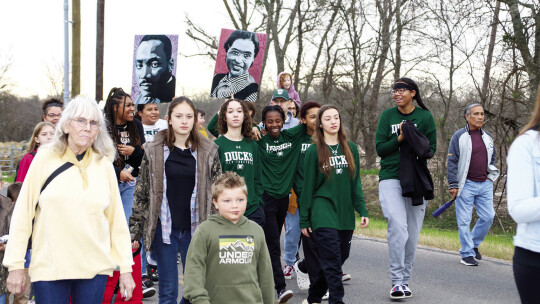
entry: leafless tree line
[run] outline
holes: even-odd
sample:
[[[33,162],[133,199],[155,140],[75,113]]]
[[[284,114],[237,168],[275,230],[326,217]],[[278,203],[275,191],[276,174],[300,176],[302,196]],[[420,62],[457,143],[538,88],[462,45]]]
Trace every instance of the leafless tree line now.
[[[222,0],[234,28],[267,33],[269,47],[265,55],[264,64],[275,64],[278,71],[292,71],[295,85],[302,99],[336,104],[341,107],[350,137],[364,148],[368,168],[376,165],[374,141],[378,117],[383,110],[393,105],[389,91],[393,80],[405,76],[415,79],[420,87],[426,104],[435,117],[438,130],[438,149],[434,174],[440,198],[444,198],[447,149],[452,134],[465,124],[463,113],[464,105],[476,102],[483,104],[488,115],[486,127],[497,140],[500,164],[503,169],[508,146],[531,114],[540,78],[540,3],[536,0],[378,0],[288,1],[266,0]],[[200,25],[186,16],[189,36],[199,43],[200,53],[191,55],[213,56],[217,51],[217,37],[212,36]],[[275,61],[266,60],[273,50]],[[260,106],[266,105],[268,99],[259,99]]]

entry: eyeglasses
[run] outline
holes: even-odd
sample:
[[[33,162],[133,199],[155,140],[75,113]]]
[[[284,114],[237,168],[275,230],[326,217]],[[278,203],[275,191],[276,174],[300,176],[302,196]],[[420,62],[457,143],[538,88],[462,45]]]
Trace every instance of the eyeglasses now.
[[[401,88],[396,90],[391,90],[391,94],[393,94],[393,95],[397,93],[400,94],[406,93],[404,92],[409,90],[407,89]]]
[[[87,126],[89,124],[91,129],[96,129],[100,126],[98,122],[94,120],[90,120],[90,121],[86,119],[81,117],[82,118],[77,118],[71,119],[76,122],[79,127],[83,128]]]
[[[49,114],[45,115],[52,119],[57,118],[61,118],[62,114],[47,113]]]

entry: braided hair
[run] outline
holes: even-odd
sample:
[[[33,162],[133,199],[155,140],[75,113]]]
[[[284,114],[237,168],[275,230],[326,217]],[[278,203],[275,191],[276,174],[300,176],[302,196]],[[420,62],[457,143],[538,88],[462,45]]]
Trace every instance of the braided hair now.
[[[108,94],[104,110],[105,117],[108,123],[108,127],[109,133],[115,144],[122,144],[121,139],[117,130],[116,117],[119,116],[123,116],[125,111],[125,102],[127,97],[131,98],[130,95],[124,92],[122,88],[113,87]],[[129,135],[130,143],[135,146],[141,145],[141,141],[137,127],[134,121],[126,121],[127,128],[126,129]],[[125,165],[125,158],[118,153],[114,162],[116,166],[123,168]],[[121,109],[118,107],[122,105]]]

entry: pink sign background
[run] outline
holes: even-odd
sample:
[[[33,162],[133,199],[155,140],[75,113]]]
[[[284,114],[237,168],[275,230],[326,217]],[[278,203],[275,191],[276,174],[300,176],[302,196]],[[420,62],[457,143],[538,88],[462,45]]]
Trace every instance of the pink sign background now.
[[[138,84],[136,73],[136,55],[138,47],[141,41],[145,35],[135,35],[134,43],[133,60],[132,82],[131,97],[133,101],[137,100],[138,95],[140,94],[140,90]],[[176,77],[177,64],[178,44],[178,35],[165,35],[171,40],[172,48],[171,53],[171,57],[174,61],[174,65],[172,75]]]
[[[257,55],[254,60],[253,64],[248,70],[249,74],[253,77],[257,84],[260,84],[260,80],[263,60],[266,47],[267,39],[267,35],[263,33],[255,33],[259,42],[259,51]],[[229,72],[227,66],[226,61],[226,52],[224,48],[224,44],[228,38],[235,30],[229,29],[222,29],[219,44],[214,75],[219,74],[224,74]]]

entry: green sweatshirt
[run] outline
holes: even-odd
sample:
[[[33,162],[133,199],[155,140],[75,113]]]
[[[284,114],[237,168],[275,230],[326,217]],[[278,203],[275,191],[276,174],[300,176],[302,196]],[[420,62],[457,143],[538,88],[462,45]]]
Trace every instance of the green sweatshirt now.
[[[262,137],[258,142],[262,163],[262,167],[263,185],[264,191],[273,197],[279,199],[283,198],[289,194],[292,187],[302,136],[306,134],[306,128],[304,124],[285,130],[282,130],[278,138],[273,138],[268,134]]]
[[[369,217],[365,204],[361,182],[360,173],[360,164],[357,146],[349,140],[348,144],[352,152],[356,166],[355,177],[351,179],[348,170],[348,164],[340,146],[338,145],[327,147],[331,152],[330,164],[332,168],[330,177],[328,179],[320,170],[317,149],[317,145],[311,145],[307,150],[304,162],[304,174],[305,172],[302,194],[300,201],[300,228],[307,228],[311,227],[314,230],[321,228],[333,228],[339,230],[355,230],[355,210],[363,217]],[[334,155],[332,150],[337,151]]]
[[[219,215],[212,215],[208,220],[200,224],[196,230],[191,241],[187,255],[184,279],[184,297],[194,304],[229,304],[233,303],[274,304],[274,285],[272,268],[263,230],[258,224],[243,217],[235,224]]]
[[[296,174],[293,185],[293,189],[297,196],[297,202],[301,201],[300,200],[300,196],[302,191],[304,178],[304,163],[305,155],[307,150],[312,144],[312,136],[306,133],[301,139],[300,153],[298,157]]]
[[[209,122],[207,126],[207,131],[211,133],[215,138],[219,137],[219,133],[217,125],[218,119],[218,113],[216,113]]]
[[[402,114],[397,107],[393,107],[384,111],[380,116],[376,133],[376,150],[379,157],[381,157],[380,163],[381,169],[379,175],[379,181],[390,179],[399,179],[400,155],[399,148],[400,144],[397,139],[397,133],[400,123],[405,120],[411,120],[417,126],[418,130],[426,136],[430,143],[432,153],[435,154],[437,142],[436,128],[434,120],[431,112],[425,110],[417,107],[409,114]]]
[[[260,205],[263,191],[262,182],[259,152],[256,142],[250,139],[249,142],[245,137],[240,141],[235,141],[229,140],[226,136],[222,136],[214,141],[219,147],[218,151],[223,172],[230,171],[235,172],[244,178],[248,189],[248,197],[247,208],[245,212],[245,216],[252,214]]]

